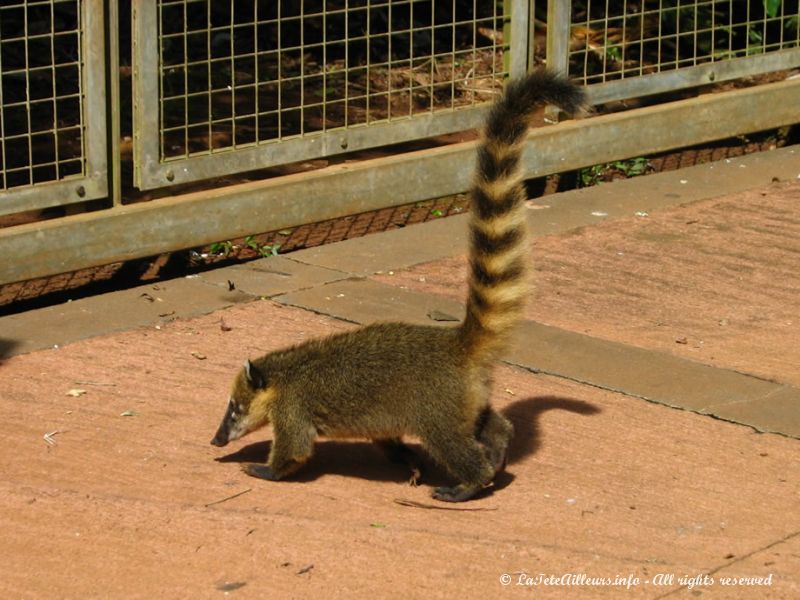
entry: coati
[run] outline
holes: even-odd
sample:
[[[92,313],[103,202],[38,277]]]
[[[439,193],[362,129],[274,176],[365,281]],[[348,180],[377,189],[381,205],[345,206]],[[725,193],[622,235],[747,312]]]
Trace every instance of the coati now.
[[[519,319],[528,290],[526,278],[528,251],[524,204],[525,196],[518,164],[529,121],[536,106],[547,101],[570,113],[580,109],[584,100],[582,90],[563,78],[547,71],[537,71],[509,83],[488,114],[483,141],[478,148],[476,172],[471,197],[469,288],[465,319],[456,327],[423,326],[400,323],[379,323],[268,353],[251,361],[237,374],[225,415],[211,443],[220,447],[270,423],[275,433],[267,464],[244,464],[244,472],[268,480],[284,479],[310,458],[316,436],[363,437],[376,441],[393,459],[408,460],[412,454],[400,441],[405,434],[417,437],[434,460],[441,464],[456,481],[455,487],[437,487],[432,497],[449,502],[465,501],[489,485],[505,465],[507,449],[513,433],[512,424],[489,405],[493,366]]]

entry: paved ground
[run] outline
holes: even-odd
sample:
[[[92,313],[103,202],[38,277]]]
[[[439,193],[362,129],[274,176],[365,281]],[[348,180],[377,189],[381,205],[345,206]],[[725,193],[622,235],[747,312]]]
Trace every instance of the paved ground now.
[[[537,288],[516,346],[498,370],[494,402],[517,426],[509,471],[492,495],[448,511],[430,508],[429,487],[446,479],[432,466],[423,487],[406,486],[405,475],[365,442],[320,442],[313,462],[293,481],[269,484],[241,475],[237,462],[266,456],[268,432],[222,450],[207,445],[224,407],[231,376],[243,358],[314,336],[389,317],[429,323],[431,311],[459,316],[464,289],[465,218],[456,217],[239,266],[0,319],[0,420],[6,451],[0,455],[0,529],[5,533],[0,588],[8,597],[319,597],[499,597],[535,594],[550,597],[619,597],[620,589],[587,578],[634,578],[626,595],[647,598],[685,596],[797,598],[800,591],[800,468],[796,459],[800,434],[800,283],[796,275],[800,244],[800,149],[791,148],[546,198],[547,206],[530,206]],[[572,576],[557,583],[542,576]]]

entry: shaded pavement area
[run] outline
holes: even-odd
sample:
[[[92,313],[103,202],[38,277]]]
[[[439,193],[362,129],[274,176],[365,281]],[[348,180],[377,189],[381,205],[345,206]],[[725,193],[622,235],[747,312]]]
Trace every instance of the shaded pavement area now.
[[[641,597],[796,598],[800,593],[800,317],[800,149],[789,148],[552,196],[529,206],[536,288],[515,346],[497,369],[493,403],[516,424],[509,468],[487,496],[455,507],[430,500],[430,487],[448,480],[429,460],[422,486],[409,487],[406,472],[364,441],[319,441],[312,461],[290,481],[272,483],[246,477],[238,464],[267,457],[269,430],[221,449],[208,445],[223,411],[232,377],[246,357],[374,320],[397,319],[448,326],[463,310],[467,218],[460,216],[33,311],[0,318],[0,422],[5,450],[0,456],[0,523],[4,544],[0,588],[9,597],[364,597]]]

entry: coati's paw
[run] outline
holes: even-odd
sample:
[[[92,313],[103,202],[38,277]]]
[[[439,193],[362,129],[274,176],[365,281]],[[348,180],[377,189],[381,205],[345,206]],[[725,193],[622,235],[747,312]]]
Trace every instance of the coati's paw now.
[[[483,486],[465,485],[462,484],[454,487],[436,487],[432,493],[432,497],[435,499],[446,502],[461,502],[469,499],[483,489]]]
[[[244,463],[241,468],[243,472],[253,477],[273,481],[277,481],[279,478],[272,470],[269,466],[261,464],[251,463]]]

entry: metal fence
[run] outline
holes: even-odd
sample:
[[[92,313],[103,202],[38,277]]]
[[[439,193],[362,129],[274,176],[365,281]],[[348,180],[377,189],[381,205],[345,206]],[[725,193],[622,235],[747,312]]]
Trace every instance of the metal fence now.
[[[619,100],[793,68],[799,64],[800,39],[798,2],[782,0],[644,0],[638,3],[585,1],[574,3],[572,11],[567,3],[554,3],[547,25],[559,31],[558,38],[550,40],[549,62],[589,85],[596,102]]]
[[[474,129],[505,79],[544,63],[587,85],[592,102],[599,104],[800,67],[800,11],[797,0],[640,0],[636,2],[505,0],[26,0],[0,4],[0,215],[108,197],[110,207],[81,217],[0,229],[0,254],[5,246],[31,258],[27,266],[3,266],[0,283],[194,245],[462,191],[469,185],[470,143],[383,158],[344,170],[331,167],[296,178],[274,178],[242,189],[231,176],[268,167]],[[530,143],[553,144],[558,160],[546,157],[525,160],[530,177],[797,122],[798,80],[711,99],[687,100],[624,116],[604,115],[535,132]],[[120,31],[132,26],[132,103],[120,101]],[[133,118],[133,169],[127,169],[119,151],[120,122]],[[134,206],[123,206],[135,188],[179,195]],[[59,257],[41,258],[43,232],[59,242]],[[770,112],[750,108],[766,98],[773,99]],[[186,193],[186,183],[208,186],[205,191]],[[619,135],[623,125],[630,133],[646,129],[649,135]],[[680,131],[668,124],[674,118],[686,119]]]
[[[45,1],[5,2],[0,6],[0,147],[0,215],[27,210],[84,201],[106,196],[106,155],[103,10],[103,1],[50,0]]]

